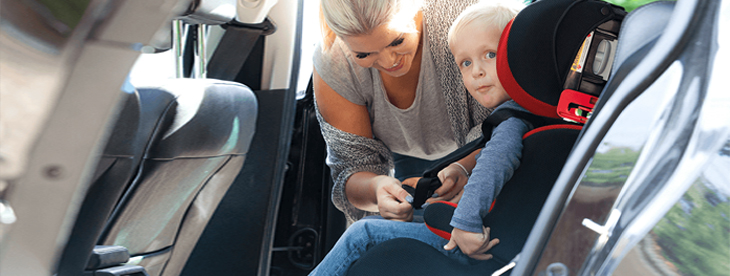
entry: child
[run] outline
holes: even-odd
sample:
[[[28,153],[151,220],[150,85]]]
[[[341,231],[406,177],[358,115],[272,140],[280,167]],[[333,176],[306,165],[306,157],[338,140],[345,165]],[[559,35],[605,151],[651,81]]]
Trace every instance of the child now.
[[[433,246],[445,254],[463,263],[473,263],[472,259],[485,260],[493,257],[485,252],[498,243],[497,239],[489,241],[489,228],[482,227],[482,218],[487,212],[491,202],[519,165],[522,146],[522,136],[528,129],[527,125],[516,117],[505,121],[493,130],[492,138],[478,156],[477,161],[462,197],[451,224],[455,227],[450,241],[444,247],[442,238],[434,234],[422,223],[402,222],[379,219],[363,219],[350,226],[334,247],[310,275],[343,275],[351,264],[370,247],[386,240],[401,237],[417,239]],[[493,0],[487,0],[475,4],[464,10],[454,22],[449,32],[448,40],[468,91],[479,103],[488,108],[509,108],[526,111],[513,102],[502,87],[496,74],[496,54],[500,36],[503,29],[523,6],[516,0],[509,4]],[[462,251],[451,250],[458,246]]]
[[[514,171],[518,167],[522,149],[522,136],[528,131],[528,127],[522,120],[513,117],[501,123],[493,130],[491,139],[477,156],[477,162],[450,223],[454,228],[449,242],[444,248],[449,251],[458,246],[463,253],[475,259],[484,260],[492,257],[484,252],[496,244],[498,240],[489,241],[489,229],[482,226],[482,217],[486,216],[492,202],[503,186],[511,177]],[[496,61],[499,39],[505,26],[516,14],[500,13],[499,8],[488,8],[489,4],[481,2],[465,10],[455,21],[448,34],[449,45],[461,72],[464,83],[471,96],[484,106],[490,108],[500,106],[496,109],[508,108],[527,112],[511,99],[500,83],[496,71]]]

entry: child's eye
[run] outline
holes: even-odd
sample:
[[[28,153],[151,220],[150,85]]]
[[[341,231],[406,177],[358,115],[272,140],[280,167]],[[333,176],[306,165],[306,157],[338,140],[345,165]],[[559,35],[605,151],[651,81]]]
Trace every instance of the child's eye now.
[[[369,53],[357,53],[356,56],[356,58],[361,59],[363,59],[369,56],[371,54]]]
[[[461,63],[462,68],[463,67],[467,67],[471,65],[472,63],[471,61],[467,60],[463,61]]]
[[[399,38],[393,41],[389,46],[392,47],[397,46],[403,43],[404,42],[404,38],[402,37],[400,38]]]
[[[496,53],[494,52],[487,52],[486,54],[486,58],[488,59],[492,59],[496,58]]]

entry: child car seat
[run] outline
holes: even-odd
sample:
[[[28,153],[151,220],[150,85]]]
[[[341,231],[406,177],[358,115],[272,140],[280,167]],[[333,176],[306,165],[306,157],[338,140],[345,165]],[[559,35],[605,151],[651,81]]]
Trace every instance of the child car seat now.
[[[497,197],[492,210],[484,219],[484,225],[491,227],[491,238],[499,238],[501,242],[488,252],[494,256],[492,260],[468,266],[458,264],[429,246],[412,239],[395,239],[374,247],[350,268],[347,275],[410,274],[418,275],[491,273],[506,265],[519,253],[535,221],[579,134],[581,127],[573,124],[553,124],[534,129],[523,136],[523,155],[520,166]],[[497,57],[497,72],[503,86],[513,100],[534,114],[550,118],[559,118],[558,106],[564,91],[582,93],[580,84],[576,85],[575,75],[571,76],[571,70],[577,64],[584,68],[590,58],[582,57],[581,53],[598,52],[590,47],[583,47],[587,38],[607,28],[616,33],[625,13],[621,8],[602,1],[544,0],[528,5],[505,29],[501,37]],[[450,234],[451,228],[448,224],[454,207],[443,204],[430,204],[424,216],[427,224],[442,234]],[[573,102],[569,111],[584,110],[577,107],[580,103]],[[578,112],[574,114],[587,119],[588,113]],[[577,83],[596,81],[580,78]],[[606,82],[586,84],[601,86]],[[429,259],[428,266],[421,261],[425,258]],[[588,94],[596,87],[591,87]]]
[[[436,176],[441,169],[484,146],[491,136],[491,130],[503,121],[511,117],[518,117],[527,123],[531,130],[543,126],[571,122],[583,125],[591,115],[599,94],[607,82],[616,50],[618,33],[622,20],[626,13],[622,8],[600,1],[587,1],[594,4],[578,4],[586,1],[559,1],[557,3],[532,5],[518,16],[522,20],[515,20],[508,25],[505,32],[510,33],[509,43],[504,43],[504,49],[500,49],[500,54],[506,57],[509,51],[510,58],[497,59],[501,68],[499,75],[502,85],[514,100],[534,114],[503,109],[491,114],[482,125],[483,136],[478,140],[468,144],[446,157],[443,162],[427,170],[421,179],[409,180],[403,187],[414,197],[413,206],[418,209],[433,193],[441,185]]]

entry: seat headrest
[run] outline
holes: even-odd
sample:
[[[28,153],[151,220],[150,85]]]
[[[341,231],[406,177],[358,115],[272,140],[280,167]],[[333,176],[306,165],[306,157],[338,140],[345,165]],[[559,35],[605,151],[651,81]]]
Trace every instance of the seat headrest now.
[[[513,100],[536,115],[559,118],[556,109],[569,71],[587,36],[600,25],[611,20],[621,20],[625,14],[621,8],[599,0],[541,0],[527,6],[505,27],[500,40],[497,57],[497,73],[502,85]]]

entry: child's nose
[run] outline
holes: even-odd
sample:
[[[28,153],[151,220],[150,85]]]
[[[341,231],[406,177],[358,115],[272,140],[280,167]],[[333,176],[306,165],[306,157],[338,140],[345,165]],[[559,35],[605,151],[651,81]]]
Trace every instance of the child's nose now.
[[[473,77],[476,78],[481,78],[485,76],[485,72],[482,67],[477,64],[474,64],[472,72]]]

